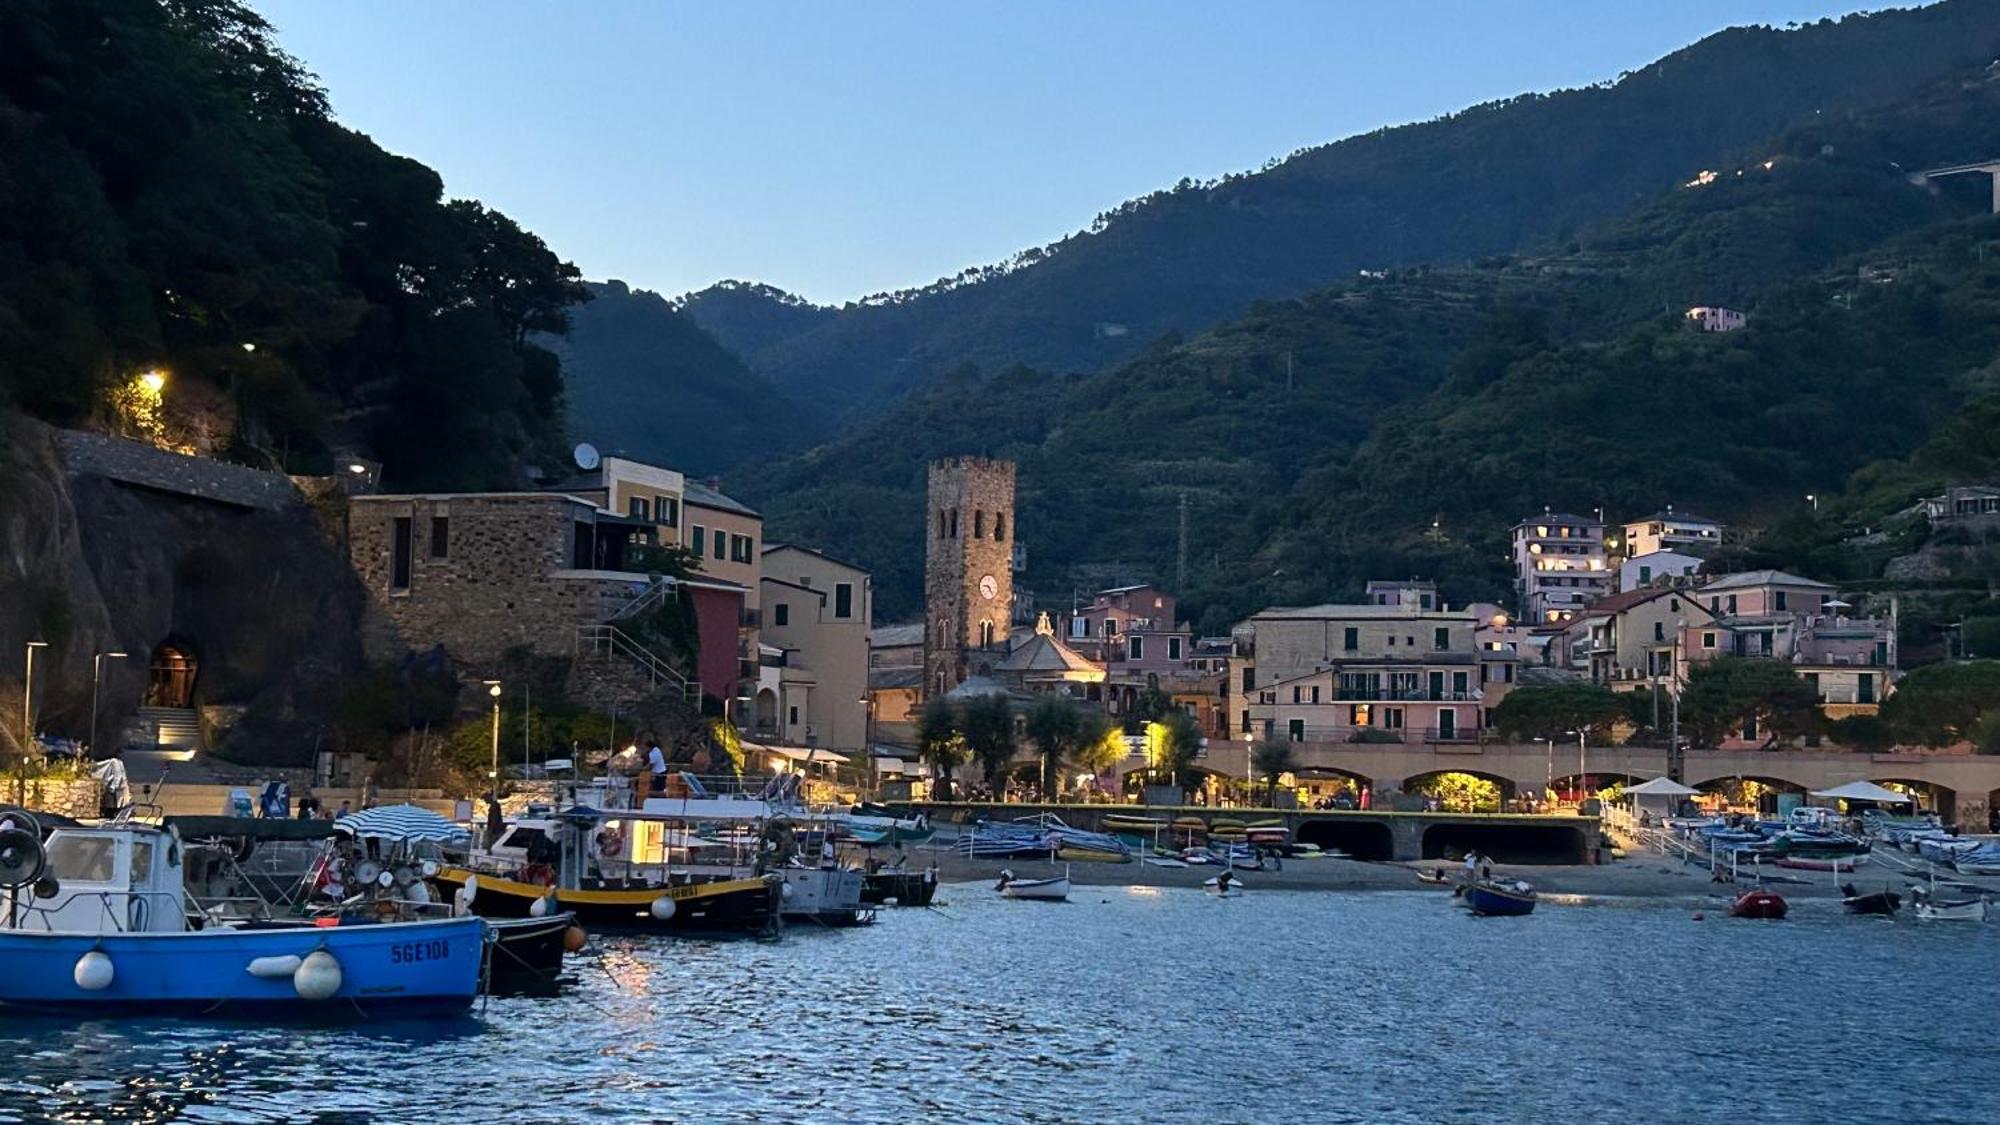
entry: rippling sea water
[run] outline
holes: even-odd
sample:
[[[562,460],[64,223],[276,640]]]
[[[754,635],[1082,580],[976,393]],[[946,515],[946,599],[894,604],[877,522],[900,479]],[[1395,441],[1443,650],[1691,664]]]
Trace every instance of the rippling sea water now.
[[[1263,893],[1223,902],[1186,890],[1080,888],[1068,905],[1002,901],[980,883],[942,888],[943,909],[886,911],[876,927],[836,932],[796,926],[778,943],[595,937],[562,998],[497,1000],[460,1021],[307,1028],[156,1022],[0,1021],[0,1121],[634,1121],[1419,1122],[1692,1121],[1992,1122],[2000,1119],[2000,927],[1845,918],[1834,903],[1801,903],[1784,923],[1743,922],[1654,903],[1543,907],[1529,919],[1473,919],[1441,893]]]

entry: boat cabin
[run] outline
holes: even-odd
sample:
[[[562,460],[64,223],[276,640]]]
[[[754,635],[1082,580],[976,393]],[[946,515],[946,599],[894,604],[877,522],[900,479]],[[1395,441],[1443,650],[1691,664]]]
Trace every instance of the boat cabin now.
[[[154,826],[124,824],[56,829],[46,841],[47,873],[57,884],[54,896],[21,903],[19,928],[60,932],[106,933],[121,932],[179,932],[185,929],[186,909],[181,843],[176,833]]]

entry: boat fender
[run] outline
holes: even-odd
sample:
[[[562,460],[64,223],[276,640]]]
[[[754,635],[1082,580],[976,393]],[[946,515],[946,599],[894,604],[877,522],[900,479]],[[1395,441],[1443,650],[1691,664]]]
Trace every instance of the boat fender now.
[[[781,897],[785,900],[790,900],[794,894],[794,887],[789,883],[784,883],[781,889]]]
[[[92,949],[79,958],[73,969],[73,978],[76,985],[86,991],[101,991],[110,987],[115,978],[115,967],[109,956],[100,950]]]
[[[653,899],[648,910],[656,920],[665,921],[672,919],[676,913],[677,907],[675,900],[665,895]]]
[[[261,979],[291,978],[302,964],[302,958],[296,955],[258,957],[248,964],[247,971],[252,975]]]
[[[900,899],[896,896],[886,896],[883,900],[883,905],[893,907],[900,905]]]
[[[581,951],[585,946],[587,939],[586,931],[580,926],[573,924],[565,929],[563,936],[563,945],[566,952],[574,954]]]
[[[545,896],[536,898],[529,906],[527,911],[530,917],[538,918],[545,917],[549,911],[549,900]]]
[[[317,949],[305,957],[293,974],[292,979],[295,990],[300,997],[309,1001],[322,1001],[333,997],[339,990],[343,982],[342,968],[336,958],[324,949]]]

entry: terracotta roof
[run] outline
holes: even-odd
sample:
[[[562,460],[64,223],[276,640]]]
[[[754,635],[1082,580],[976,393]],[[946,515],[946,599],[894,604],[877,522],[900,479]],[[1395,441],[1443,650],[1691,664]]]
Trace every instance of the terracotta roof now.
[[[1104,669],[1045,632],[1037,634],[1007,654],[997,667],[998,671],[1010,673],[1035,673],[1058,672],[1090,673],[1101,678]]]

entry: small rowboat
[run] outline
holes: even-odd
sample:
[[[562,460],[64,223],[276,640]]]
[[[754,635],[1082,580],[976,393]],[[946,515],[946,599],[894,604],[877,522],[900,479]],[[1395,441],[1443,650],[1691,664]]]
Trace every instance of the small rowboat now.
[[[1868,862],[1869,856],[1865,853],[1844,855],[1808,856],[1787,855],[1781,856],[1774,861],[1776,866],[1789,869],[1828,872],[1852,872],[1861,864]]]
[[[1245,834],[1248,843],[1261,845],[1282,845],[1288,842],[1290,834],[1285,828],[1252,828],[1247,830]]]
[[[1118,814],[1108,814],[1101,819],[1100,825],[1107,830],[1149,831],[1167,826],[1168,822],[1162,819]]]
[[[1893,891],[1885,890],[1869,894],[1862,894],[1850,884],[1843,886],[1843,905],[1848,913],[1860,915],[1894,915],[1900,907],[1902,897]]]
[[[1473,883],[1466,887],[1462,896],[1466,906],[1477,916],[1523,916],[1532,913],[1538,899],[1533,888],[1524,882],[1505,883],[1488,880]]]
[[[1911,893],[1913,912],[1919,921],[1983,921],[1985,916],[1985,904],[1983,898],[1956,900],[1939,899],[1931,888],[1913,885]]]
[[[1203,885],[1205,892],[1219,898],[1240,898],[1246,889],[1240,881],[1230,876],[1225,883],[1223,875],[1206,880]]]
[[[1056,877],[1028,880],[1017,880],[1010,870],[1003,870],[997,888],[1003,897],[1039,901],[1066,901],[1070,888],[1070,877],[1066,868],[1064,874]]]
[[[1786,916],[1788,909],[1786,899],[1774,892],[1758,888],[1744,892],[1732,903],[1729,912],[1732,917],[1759,919],[1780,920]]]

